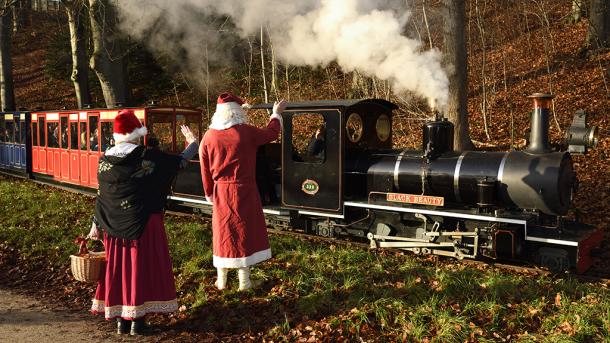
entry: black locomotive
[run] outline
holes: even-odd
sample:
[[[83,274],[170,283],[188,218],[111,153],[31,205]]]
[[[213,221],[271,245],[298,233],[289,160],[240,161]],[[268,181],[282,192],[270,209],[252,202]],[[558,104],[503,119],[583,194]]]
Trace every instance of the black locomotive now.
[[[497,152],[477,151],[453,151],[453,125],[441,117],[424,125],[422,151],[392,150],[392,111],[398,108],[393,103],[378,99],[290,103],[283,117],[282,143],[264,146],[258,160],[258,181],[269,224],[278,227],[299,229],[309,233],[331,237],[346,235],[370,239],[372,247],[390,247],[408,250],[418,254],[432,254],[463,258],[483,258],[530,261],[558,270],[575,269],[581,273],[592,264],[592,251],[600,244],[602,232],[584,224],[566,219],[577,182],[569,152],[553,151],[548,140],[549,106],[553,97],[547,94],[533,94],[534,106],[529,144],[524,151]],[[207,212],[212,210],[202,197],[198,165],[193,163],[176,182],[172,199],[179,203]],[[583,115],[578,113],[569,138],[570,150],[583,152],[597,143],[595,129],[585,127]],[[302,132],[304,127],[318,128],[316,132]],[[264,104],[254,108],[270,109],[272,104]],[[310,149],[314,144],[318,147],[314,155]]]
[[[603,231],[567,218],[577,181],[570,155],[583,152],[597,143],[597,130],[586,126],[586,115],[578,111],[566,136],[567,151],[553,151],[548,141],[550,94],[534,94],[529,144],[525,150],[507,152],[453,151],[453,124],[439,116],[424,125],[422,149],[417,151],[392,149],[392,113],[398,106],[381,99],[326,101],[290,103],[282,117],[282,142],[262,146],[257,157],[257,181],[269,225],[328,237],[349,236],[369,240],[373,247],[394,247],[420,254],[433,254],[461,258],[482,258],[529,261],[558,270],[572,269],[582,272],[591,266],[595,249],[602,242]],[[97,186],[97,162],[110,133],[116,110],[85,109],[75,110],[0,113],[0,170],[81,188],[94,190]],[[177,152],[185,144],[178,139],[177,128],[184,122],[199,132],[201,113],[194,109],[153,106],[134,110],[150,131],[144,142],[154,136],[163,140],[162,149]],[[199,163],[195,158],[178,176],[173,186],[172,204],[211,214],[212,207],[203,197]],[[272,103],[253,107],[260,110],[271,110]]]

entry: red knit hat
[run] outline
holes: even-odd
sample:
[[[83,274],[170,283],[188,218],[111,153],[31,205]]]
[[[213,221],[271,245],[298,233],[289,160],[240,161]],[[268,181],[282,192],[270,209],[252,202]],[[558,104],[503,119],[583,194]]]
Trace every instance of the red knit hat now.
[[[217,104],[223,104],[227,103],[234,102],[240,105],[244,105],[245,101],[237,96],[229,92],[225,92],[225,93],[220,94],[217,101]]]
[[[138,118],[137,118],[132,110],[122,110],[117,115],[114,120],[114,131],[113,136],[116,143],[128,141],[135,141],[141,137],[145,136],[147,134],[147,130],[145,126],[144,127]]]

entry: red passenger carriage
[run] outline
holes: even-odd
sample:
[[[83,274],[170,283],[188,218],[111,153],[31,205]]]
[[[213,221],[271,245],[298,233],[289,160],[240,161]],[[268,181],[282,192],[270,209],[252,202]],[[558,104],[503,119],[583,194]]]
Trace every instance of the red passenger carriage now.
[[[97,171],[99,156],[114,143],[112,135],[114,118],[121,109],[82,109],[80,110],[43,111],[32,112],[31,128],[32,140],[32,172],[58,182],[73,184],[88,188],[97,188]],[[170,152],[181,152],[186,143],[176,138],[182,136],[176,134],[179,129],[180,125],[188,125],[197,137],[201,133],[201,111],[192,108],[170,107],[140,107],[131,108],[139,119],[147,126],[149,133],[144,140],[145,145],[153,136],[158,140],[160,149]]]

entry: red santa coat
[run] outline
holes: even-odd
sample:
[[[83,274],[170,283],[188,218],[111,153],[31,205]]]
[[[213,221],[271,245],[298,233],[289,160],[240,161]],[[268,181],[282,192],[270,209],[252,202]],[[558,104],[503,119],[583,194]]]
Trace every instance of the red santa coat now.
[[[246,124],[238,124],[223,130],[210,129],[205,134],[199,149],[202,177],[205,195],[213,199],[212,229],[213,233],[213,265],[218,268],[235,268],[246,267],[271,258],[271,252],[260,198],[255,177],[257,148],[278,138],[280,130],[280,121],[274,117],[268,124],[266,128],[262,129]]]

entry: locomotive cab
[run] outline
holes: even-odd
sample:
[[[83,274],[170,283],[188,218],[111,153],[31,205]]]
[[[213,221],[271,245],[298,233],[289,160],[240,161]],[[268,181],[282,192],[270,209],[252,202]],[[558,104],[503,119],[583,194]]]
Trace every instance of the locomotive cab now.
[[[343,216],[343,198],[366,197],[366,174],[374,153],[391,149],[392,111],[397,106],[384,100],[340,100],[338,101],[318,101],[302,103],[289,103],[283,115],[283,136],[281,146],[281,192],[280,203],[282,207],[298,210],[302,214],[319,214],[329,216]],[[263,104],[252,107],[256,109],[272,109],[272,104]]]

